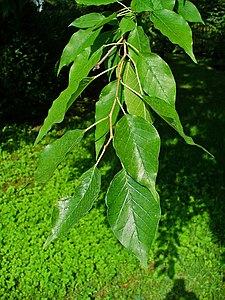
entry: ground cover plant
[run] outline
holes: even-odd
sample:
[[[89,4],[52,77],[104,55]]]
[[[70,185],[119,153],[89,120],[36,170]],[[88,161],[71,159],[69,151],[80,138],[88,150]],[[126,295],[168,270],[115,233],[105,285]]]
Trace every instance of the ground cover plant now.
[[[182,74],[178,81],[178,97],[177,104],[180,111],[181,119],[186,126],[185,130],[194,136],[215,155],[215,160],[211,159],[200,150],[194,147],[187,148],[185,142],[156,117],[156,128],[163,133],[158,184],[157,188],[162,198],[162,216],[156,241],[151,252],[148,256],[148,270],[142,269],[137,260],[121,246],[113,235],[106,220],[106,210],[104,204],[105,188],[112,177],[113,169],[117,168],[117,161],[101,164],[102,182],[102,189],[99,197],[88,215],[75,225],[68,235],[42,249],[51,225],[49,219],[52,212],[52,204],[59,198],[67,195],[72,192],[79,176],[89,166],[94,154],[93,144],[94,134],[86,137],[81,144],[70,153],[67,161],[62,164],[44,187],[33,182],[33,175],[40,150],[47,144],[58,139],[67,130],[75,125],[87,127],[91,124],[88,120],[94,117],[79,109],[81,117],[72,117],[51,132],[46,141],[34,146],[33,142],[38,128],[11,126],[7,126],[1,130],[0,191],[0,295],[1,299],[133,299],[137,300],[174,299],[225,299],[224,277],[225,259],[224,230],[225,226],[224,213],[224,161],[223,156],[225,143],[224,138],[224,72],[215,71],[200,61],[198,66],[182,56],[166,57],[175,75]]]
[[[197,63],[193,50],[192,32],[189,23],[194,22],[204,23],[196,6],[190,1],[177,0],[159,1],[154,0],[141,2],[135,0],[122,2],[114,0],[77,0],[77,4],[88,5],[105,5],[112,4],[112,9],[108,11],[88,13],[74,20],[70,25],[76,29],[62,53],[58,69],[58,75],[63,67],[69,67],[68,85],[61,93],[53,103],[36,139],[36,143],[40,142],[56,123],[61,123],[67,111],[84,90],[97,79],[106,74],[108,78],[96,104],[95,115],[95,122],[86,128],[77,128],[66,132],[60,139],[45,148],[41,155],[35,175],[36,182],[46,183],[51,177],[57,167],[66,157],[68,153],[83,139],[84,135],[95,127],[95,161],[91,163],[91,167],[80,176],[79,181],[73,193],[65,197],[59,199],[53,210],[52,221],[52,230],[45,244],[45,248],[55,239],[64,235],[90,210],[97,199],[101,186],[101,174],[98,167],[111,144],[120,163],[120,169],[110,182],[105,199],[107,209],[108,221],[114,234],[123,246],[135,255],[143,266],[147,267],[147,258],[149,250],[155,238],[161,213],[159,195],[156,186],[160,147],[160,137],[154,123],[154,112],[166,122],[190,145],[195,145],[211,155],[207,150],[194,142],[192,138],[185,133],[175,106],[176,94],[176,83],[170,67],[162,58],[151,50],[149,38],[149,22],[173,43],[179,45],[192,60]]]

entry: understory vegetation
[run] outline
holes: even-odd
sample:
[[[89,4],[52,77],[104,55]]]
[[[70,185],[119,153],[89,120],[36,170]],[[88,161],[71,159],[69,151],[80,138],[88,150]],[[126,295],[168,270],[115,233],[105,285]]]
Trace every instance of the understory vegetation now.
[[[67,236],[55,241],[43,250],[43,245],[51,229],[50,219],[53,205],[62,195],[66,196],[72,193],[78,177],[87,169],[94,155],[93,142],[94,134],[89,136],[70,154],[67,162],[60,166],[50,181],[43,186],[34,182],[33,176],[40,150],[48,143],[61,137],[65,130],[73,126],[83,128],[89,124],[90,117],[88,101],[92,102],[96,99],[80,99],[78,105],[71,109],[79,110],[79,116],[74,118],[69,113],[65,122],[55,127],[46,140],[34,146],[34,142],[39,126],[6,126],[1,130],[0,139],[1,144],[0,153],[0,226],[1,230],[0,241],[0,299],[73,299],[77,300],[96,299],[131,299],[135,300],[176,299],[225,299],[224,277],[225,273],[225,251],[224,236],[225,232],[224,177],[225,116],[224,109],[224,87],[225,73],[211,68],[202,60],[196,66],[187,58],[178,55],[171,57],[167,57],[177,80],[178,90],[177,107],[186,131],[214,155],[215,159],[210,158],[199,149],[186,145],[173,130],[163,124],[160,120],[156,120],[157,127],[162,136],[162,149],[160,155],[160,168],[157,182],[161,200],[162,216],[156,241],[149,255],[147,271],[141,268],[139,262],[118,243],[107,223],[104,197],[108,184],[113,174],[112,169],[118,169],[117,161],[111,159],[109,151],[107,161],[100,166],[102,177],[102,188],[100,196],[89,214],[76,225]]]

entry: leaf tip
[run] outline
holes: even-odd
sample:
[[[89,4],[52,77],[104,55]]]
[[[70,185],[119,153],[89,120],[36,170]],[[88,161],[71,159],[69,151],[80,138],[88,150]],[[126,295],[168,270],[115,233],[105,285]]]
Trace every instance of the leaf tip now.
[[[44,244],[43,247],[43,249],[46,249],[49,245],[55,238],[52,234],[47,238],[47,239]]]

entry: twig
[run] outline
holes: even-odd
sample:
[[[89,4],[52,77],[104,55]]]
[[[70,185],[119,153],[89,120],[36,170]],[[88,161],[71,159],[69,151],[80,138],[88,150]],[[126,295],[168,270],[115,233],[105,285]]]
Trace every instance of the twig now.
[[[113,47],[111,47],[102,59],[94,66],[93,71],[94,71],[100,68],[100,66],[110,54],[120,43],[121,45],[121,43],[123,40],[123,35],[118,42],[113,45]]]
[[[106,117],[101,119],[97,121],[91,125],[87,128],[86,128],[84,132],[85,132],[85,133],[98,124],[108,119],[110,117],[108,116]]]

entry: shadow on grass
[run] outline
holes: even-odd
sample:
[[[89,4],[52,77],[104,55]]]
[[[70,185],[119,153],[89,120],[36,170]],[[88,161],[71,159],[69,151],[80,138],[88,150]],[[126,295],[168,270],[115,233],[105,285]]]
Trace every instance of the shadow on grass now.
[[[156,257],[159,257],[156,264],[161,266],[166,258],[168,262],[168,267],[161,272],[167,272],[170,278],[174,278],[175,272],[175,263],[178,258],[179,235],[184,227],[194,216],[203,214],[206,210],[210,217],[210,228],[217,243],[222,246],[225,246],[225,187],[224,178],[225,120],[225,100],[224,96],[225,92],[225,72],[217,71],[207,68],[204,64],[196,65],[184,57],[176,57],[168,59],[178,84],[177,101],[177,108],[186,133],[192,136],[196,142],[202,145],[214,155],[216,159],[213,159],[197,147],[192,147],[185,144],[170,127],[157,119],[157,126],[162,138],[162,148],[160,158],[160,166],[158,179],[159,191],[161,198],[162,214],[162,218],[159,230],[158,245]],[[223,252],[223,261],[225,261],[225,256]]]
[[[184,279],[178,279],[174,280],[174,285],[172,289],[165,297],[166,300],[199,300],[193,292],[189,292],[186,290],[185,283]]]

